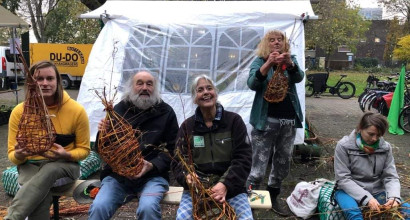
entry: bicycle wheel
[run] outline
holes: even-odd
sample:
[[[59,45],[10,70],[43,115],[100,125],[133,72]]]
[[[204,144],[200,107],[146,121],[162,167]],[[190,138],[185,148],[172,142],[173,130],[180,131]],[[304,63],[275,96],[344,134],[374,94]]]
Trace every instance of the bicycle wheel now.
[[[370,106],[370,104],[375,97],[375,92],[371,91],[369,91],[362,99],[360,103],[360,107],[363,112],[368,111]]]
[[[389,112],[389,109],[385,100],[383,99],[382,99],[378,107],[378,112],[383,115],[387,117]]]
[[[337,88],[337,92],[338,96],[344,99],[348,99],[354,96],[356,89],[354,84],[350,82],[341,82]]]
[[[399,117],[399,125],[404,131],[409,132],[410,132],[410,105],[406,106],[401,110]]]
[[[307,97],[311,97],[314,93],[314,91],[313,84],[309,83],[310,84],[306,84],[305,87],[305,96]]]
[[[368,96],[369,90],[366,89],[363,93],[362,91],[362,94],[359,95],[358,100],[359,106],[362,112],[363,111],[364,113],[364,106],[363,101],[365,98],[367,94]]]

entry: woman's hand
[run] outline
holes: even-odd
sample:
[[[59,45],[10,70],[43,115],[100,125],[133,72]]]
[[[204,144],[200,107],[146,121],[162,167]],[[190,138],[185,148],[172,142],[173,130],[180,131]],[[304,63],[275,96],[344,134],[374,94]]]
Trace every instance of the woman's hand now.
[[[103,128],[108,126],[109,121],[105,119],[102,119],[98,124],[98,129],[100,132]]]
[[[276,65],[280,63],[280,53],[276,52],[271,52],[269,55],[266,63],[270,64],[270,66]]]
[[[375,211],[380,212],[379,205],[380,205],[378,201],[376,199],[372,198],[373,199],[370,199],[367,205],[371,210]]]
[[[397,200],[389,199],[383,206],[388,209],[399,206],[400,204]]]
[[[52,147],[46,152],[40,155],[42,156],[48,158],[46,159],[54,160],[63,159],[68,160],[72,160],[71,155],[67,150],[66,152],[65,148],[58,144],[54,143]]]
[[[227,193],[227,189],[225,185],[223,183],[219,182],[216,185],[211,188],[212,193],[211,196],[215,201],[221,203],[225,201],[225,198]]]
[[[277,64],[286,64],[287,66],[292,65],[291,55],[287,52],[281,53],[281,54],[277,52],[273,52],[269,55],[268,60],[271,64],[279,65]]]
[[[25,159],[28,156],[30,156],[30,153],[23,148],[17,143],[15,145],[14,157],[19,160],[21,161]]]

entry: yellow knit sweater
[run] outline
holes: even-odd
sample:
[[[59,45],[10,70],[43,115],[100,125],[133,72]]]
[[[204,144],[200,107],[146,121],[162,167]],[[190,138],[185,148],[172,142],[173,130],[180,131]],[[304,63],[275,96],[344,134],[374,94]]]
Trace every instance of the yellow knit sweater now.
[[[52,122],[56,130],[57,134],[75,134],[75,141],[65,147],[66,150],[71,153],[73,160],[78,161],[85,159],[88,155],[90,151],[90,131],[88,117],[84,108],[74,100],[64,91],[63,99],[63,103],[60,109],[58,110],[57,106],[47,106],[50,115],[55,115],[55,117],[51,117]],[[8,157],[10,161],[17,165],[21,164],[28,160],[47,160],[47,158],[37,155],[28,157],[24,160],[17,160],[14,155],[18,127],[24,108],[24,103],[21,103],[15,107],[12,112],[9,120],[8,143]]]

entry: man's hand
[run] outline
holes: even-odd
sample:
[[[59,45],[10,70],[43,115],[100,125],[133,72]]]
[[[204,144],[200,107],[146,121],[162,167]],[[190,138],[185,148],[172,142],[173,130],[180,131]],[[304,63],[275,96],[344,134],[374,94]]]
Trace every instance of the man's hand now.
[[[60,159],[71,160],[71,155],[67,150],[66,152],[65,148],[58,144],[54,143],[51,149],[50,149],[46,152],[40,155],[47,158],[51,160],[56,160]]]
[[[30,153],[20,146],[19,145],[17,142],[15,145],[14,157],[19,160],[21,161],[25,159],[26,157],[31,155]]]
[[[379,205],[380,205],[378,201],[376,199],[372,198],[373,199],[370,199],[367,205],[371,210],[375,211],[380,212]]]
[[[143,167],[141,171],[138,175],[135,176],[135,179],[139,178],[146,174],[148,172],[152,170],[153,168],[153,164],[145,160],[143,162]]]
[[[197,174],[195,172],[193,175],[189,174],[186,176],[186,181],[188,185],[191,185],[195,183],[193,180],[193,177],[198,178]]]
[[[225,185],[223,183],[219,182],[216,185],[211,188],[212,193],[211,196],[214,200],[220,203],[224,202],[227,193],[227,189]]]

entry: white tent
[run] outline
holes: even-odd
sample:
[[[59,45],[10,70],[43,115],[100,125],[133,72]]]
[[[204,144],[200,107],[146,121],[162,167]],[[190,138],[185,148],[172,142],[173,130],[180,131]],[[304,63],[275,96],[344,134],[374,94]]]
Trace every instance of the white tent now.
[[[19,27],[17,28],[25,27],[29,27],[29,24],[22,19],[16,15],[15,15],[6,9],[4,7],[0,6],[0,27],[15,27],[13,28]]]
[[[253,91],[249,90],[246,83],[248,76],[249,66],[255,57],[254,53],[256,46],[267,30],[276,29],[284,31],[291,41],[291,52],[296,55],[300,66],[304,69],[304,50],[305,46],[303,21],[308,18],[315,17],[309,1],[146,1],[112,1],[108,0],[103,6],[89,13],[81,15],[82,18],[103,18],[105,25],[93,47],[83,79],[77,101],[84,105],[90,118],[91,132],[91,141],[95,140],[98,122],[105,116],[101,102],[95,95],[94,90],[102,91],[103,86],[112,87],[117,86],[120,94],[124,91],[124,85],[131,75],[140,70],[148,70],[158,77],[161,85],[160,89],[163,100],[173,107],[177,115],[179,124],[194,113],[195,107],[192,102],[189,92],[189,87],[193,78],[200,74],[206,74],[210,76],[216,81],[219,92],[219,100],[226,109],[240,114],[250,130],[249,117],[254,95]],[[298,85],[298,93],[304,112],[304,81]],[[303,130],[299,129],[296,139],[295,144],[303,143]],[[114,102],[121,100],[119,95]]]

